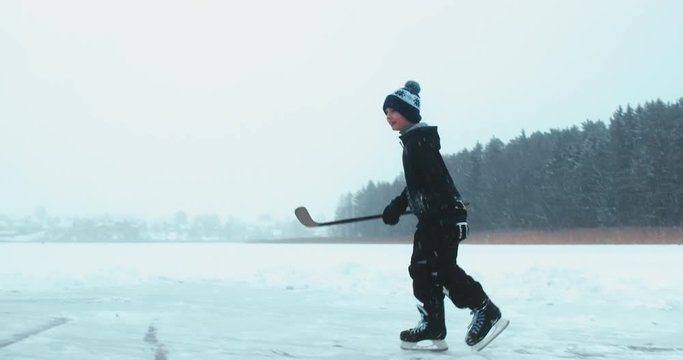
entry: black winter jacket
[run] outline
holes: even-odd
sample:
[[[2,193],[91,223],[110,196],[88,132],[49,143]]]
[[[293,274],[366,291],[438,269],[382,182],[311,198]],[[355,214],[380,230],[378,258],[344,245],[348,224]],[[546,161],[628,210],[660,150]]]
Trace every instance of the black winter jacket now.
[[[466,221],[467,217],[466,209],[460,199],[460,195],[440,153],[440,139],[436,126],[425,126],[421,124],[400,136],[403,147],[403,153],[402,158],[406,187],[401,194],[394,201],[408,205],[420,221],[437,221],[443,219],[452,219],[456,221]]]

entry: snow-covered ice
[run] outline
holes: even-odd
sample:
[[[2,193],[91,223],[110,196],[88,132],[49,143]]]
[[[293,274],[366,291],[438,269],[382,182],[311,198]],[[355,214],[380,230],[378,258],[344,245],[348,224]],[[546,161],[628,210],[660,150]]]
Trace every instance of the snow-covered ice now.
[[[418,353],[399,350],[398,333],[418,321],[407,270],[411,247],[407,245],[168,244],[110,244],[0,243],[0,359],[155,359],[492,359],[683,359],[683,246],[605,245],[563,246],[523,245],[462,245],[459,257],[461,265],[483,285],[511,323],[508,329],[482,353],[474,353],[463,343],[470,313],[448,305],[446,312],[450,350],[443,353]]]

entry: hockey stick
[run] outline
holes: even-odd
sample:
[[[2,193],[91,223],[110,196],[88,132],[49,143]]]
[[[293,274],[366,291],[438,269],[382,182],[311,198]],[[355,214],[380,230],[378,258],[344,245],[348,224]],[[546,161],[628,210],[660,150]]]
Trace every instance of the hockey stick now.
[[[309,227],[316,227],[334,225],[350,223],[362,221],[378,219],[382,218],[382,214],[358,217],[343,219],[336,220],[328,222],[317,222],[312,219],[308,211],[305,207],[299,207],[295,209],[295,214],[297,218],[304,226]],[[413,212],[408,211],[401,215],[410,214]]]

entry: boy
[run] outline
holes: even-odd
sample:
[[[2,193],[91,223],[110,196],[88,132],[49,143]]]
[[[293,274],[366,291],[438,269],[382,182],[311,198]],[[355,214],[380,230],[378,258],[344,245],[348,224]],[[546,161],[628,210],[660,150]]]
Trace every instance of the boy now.
[[[384,210],[382,217],[385,224],[394,225],[398,223],[400,215],[409,207],[418,218],[409,270],[413,283],[413,294],[423,304],[417,306],[422,318],[417,326],[400,333],[401,347],[407,349],[446,350],[446,329],[444,315],[444,298],[446,294],[457,308],[470,308],[473,315],[465,340],[468,345],[480,350],[507,326],[508,320],[501,321],[501,312],[485,293],[482,286],[456,264],[458,244],[467,237],[468,231],[466,208],[440,154],[440,139],[436,127],[421,123],[419,85],[416,81],[408,81],[404,87],[388,95],[383,103],[383,111],[392,130],[399,131],[403,149],[403,165],[406,187]],[[493,327],[497,328],[486,341],[482,341]],[[432,343],[427,345],[417,344],[425,339]]]

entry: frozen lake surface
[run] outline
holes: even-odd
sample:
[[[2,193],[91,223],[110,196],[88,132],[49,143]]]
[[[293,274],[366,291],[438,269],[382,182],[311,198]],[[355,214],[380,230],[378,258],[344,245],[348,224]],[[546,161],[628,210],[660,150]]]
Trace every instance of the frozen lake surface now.
[[[449,351],[442,353],[407,352],[399,349],[398,332],[415,324],[418,318],[407,269],[411,247],[406,245],[168,244],[68,244],[0,243],[0,359],[54,359],[58,360],[105,359],[445,359],[683,359],[683,247],[675,245],[650,246],[632,245],[537,246],[523,245],[462,245],[458,262],[483,285],[512,325],[484,351],[473,354],[463,341],[470,314],[449,304],[446,311]]]

